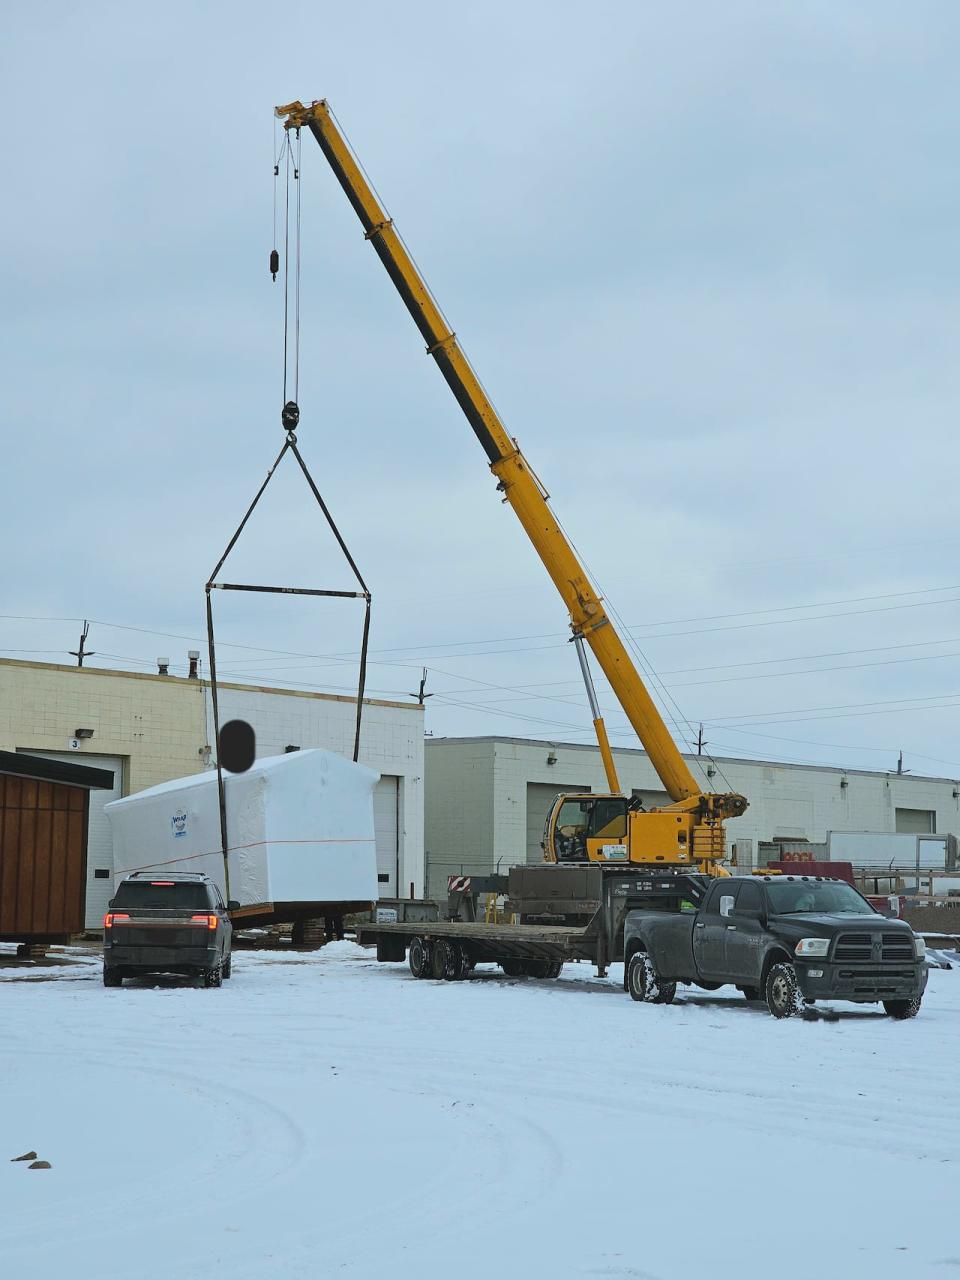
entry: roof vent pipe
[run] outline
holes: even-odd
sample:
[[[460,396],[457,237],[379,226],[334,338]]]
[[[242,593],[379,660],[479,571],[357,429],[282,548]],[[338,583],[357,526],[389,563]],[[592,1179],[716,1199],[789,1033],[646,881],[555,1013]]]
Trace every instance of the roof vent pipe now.
[[[190,650],[188,653],[188,661],[189,665],[188,676],[191,679],[199,679],[199,665],[200,653],[196,650]]]
[[[164,676],[169,675],[169,671],[170,659],[167,657],[158,657],[157,660],[159,675]]]

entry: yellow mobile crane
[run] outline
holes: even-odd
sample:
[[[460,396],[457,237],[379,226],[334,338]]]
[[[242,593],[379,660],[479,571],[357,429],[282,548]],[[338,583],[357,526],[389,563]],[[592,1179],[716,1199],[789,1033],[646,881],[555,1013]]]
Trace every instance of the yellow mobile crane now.
[[[546,823],[544,850],[546,861],[683,865],[699,864],[704,871],[716,871],[725,853],[724,820],[744,813],[748,803],[741,795],[703,793],[677,747],[571,545],[551,511],[546,492],[499,417],[398,234],[365,177],[325,99],[306,106],[297,101],[275,109],[287,130],[311,130],[377,253],[486,454],[499,489],[514,510],[567,607],[610,792],[557,796]],[[588,645],[646,751],[670,798],[670,803],[645,812],[622,793],[583,644]]]

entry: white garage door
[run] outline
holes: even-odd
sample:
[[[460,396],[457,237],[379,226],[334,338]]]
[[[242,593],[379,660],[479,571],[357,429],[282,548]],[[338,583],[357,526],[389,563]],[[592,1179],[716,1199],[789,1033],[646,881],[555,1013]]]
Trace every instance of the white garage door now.
[[[99,929],[113,890],[113,849],[109,820],[104,811],[106,804],[122,795],[123,773],[123,759],[84,751],[53,752],[24,750],[29,754],[72,764],[111,771],[115,777],[112,790],[91,790],[89,806],[85,924],[88,929]]]
[[[374,815],[379,891],[379,897],[398,897],[397,881],[399,838],[398,807],[399,790],[397,776],[382,776],[374,790]]]
[[[588,787],[577,785],[527,783],[526,842],[526,863],[537,864],[543,861],[542,843],[546,818],[557,796],[566,792],[582,792],[589,791]]]

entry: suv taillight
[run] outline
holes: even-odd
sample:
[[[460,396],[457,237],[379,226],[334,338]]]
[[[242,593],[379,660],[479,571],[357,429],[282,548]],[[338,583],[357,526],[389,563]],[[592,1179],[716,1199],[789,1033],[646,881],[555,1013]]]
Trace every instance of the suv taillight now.
[[[108,912],[103,919],[103,925],[104,929],[108,929],[112,927],[115,922],[130,920],[129,914]]]
[[[191,922],[198,925],[202,925],[211,930],[215,930],[217,927],[218,919],[216,915],[212,914],[194,914],[191,918]]]

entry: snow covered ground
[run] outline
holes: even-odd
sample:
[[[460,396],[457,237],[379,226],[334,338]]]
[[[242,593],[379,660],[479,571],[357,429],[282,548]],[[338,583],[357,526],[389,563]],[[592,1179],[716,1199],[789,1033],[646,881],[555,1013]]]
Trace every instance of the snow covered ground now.
[[[568,965],[561,981],[506,980],[494,969],[467,983],[416,982],[403,965],[382,965],[349,942],[312,954],[237,952],[233,978],[219,990],[137,983],[106,991],[94,953],[72,952],[73,964],[28,969],[0,966],[0,1275],[36,1279],[131,1274],[142,1280],[181,1278],[449,1277],[454,1280],[605,1276],[665,1280],[768,1276],[784,1280],[958,1277],[960,970],[933,972],[919,1019],[902,1023],[843,1004],[839,1023],[778,1022],[732,993],[681,995],[673,1007],[636,1006],[622,991],[618,967],[602,982],[587,965]],[[47,1172],[8,1162],[29,1149],[53,1165]]]

